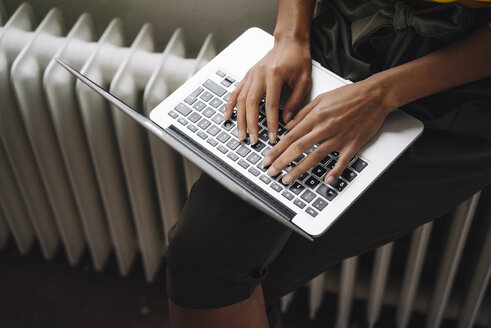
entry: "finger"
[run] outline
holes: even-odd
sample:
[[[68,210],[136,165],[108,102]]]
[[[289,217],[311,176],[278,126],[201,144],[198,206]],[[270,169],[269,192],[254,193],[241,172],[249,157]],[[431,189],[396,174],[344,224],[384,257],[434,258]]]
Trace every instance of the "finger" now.
[[[310,86],[310,79],[308,75],[302,75],[296,83],[294,87],[291,95],[286,103],[284,107],[283,116],[283,121],[287,123],[291,120],[295,112],[301,105]]]
[[[246,101],[246,114],[247,128],[249,135],[251,144],[256,144],[258,140],[258,122],[259,104],[264,94],[265,90],[265,86],[264,79],[261,77],[254,79],[254,80],[248,93]]]
[[[248,80],[242,89],[240,93],[237,98],[237,122],[238,136],[239,140],[243,140],[246,138],[247,134],[246,110],[246,101],[247,97],[251,84],[249,80]]]
[[[289,121],[284,127],[288,130],[292,130],[296,126],[316,107],[319,102],[319,101],[316,97],[315,99],[305,106],[299,111],[297,113],[294,118]]]
[[[283,153],[294,143],[307,134],[312,130],[315,122],[311,122],[307,120],[305,120],[288,133],[283,136],[280,140],[267,154],[263,160],[263,166],[269,166]]]
[[[347,146],[349,147],[345,147],[340,151],[340,155],[338,160],[336,164],[333,169],[329,172],[328,173],[325,178],[324,181],[329,184],[336,180],[342,173],[349,163],[351,158],[352,158],[355,153],[355,148],[351,146]]]
[[[332,149],[332,144],[330,141],[326,141],[319,146],[305,158],[295,167],[289,172],[282,177],[282,182],[285,184],[289,184],[295,180],[308,170],[319,163]]]
[[[235,89],[231,94],[228,102],[225,109],[224,119],[225,121],[230,120],[232,113],[234,108],[237,103],[237,99],[244,85],[242,81]]]
[[[270,143],[275,143],[277,138],[278,128],[279,104],[280,97],[283,80],[275,77],[270,74],[267,78],[266,97],[265,104],[266,102],[266,110],[268,133]]]
[[[311,147],[318,142],[319,137],[318,133],[312,132],[308,133],[295,141],[273,162],[268,170],[268,175],[274,176],[281,172],[283,168],[284,168],[294,160],[299,157],[302,153]]]

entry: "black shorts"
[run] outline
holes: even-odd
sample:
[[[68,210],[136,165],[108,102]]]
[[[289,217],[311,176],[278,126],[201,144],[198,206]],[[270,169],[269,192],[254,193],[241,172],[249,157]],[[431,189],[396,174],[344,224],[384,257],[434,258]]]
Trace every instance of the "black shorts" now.
[[[311,243],[240,199],[206,175],[202,175],[193,187],[188,200],[177,223],[170,232],[167,262],[167,280],[168,294],[172,301],[181,306],[201,309],[222,307],[246,299],[257,285],[261,283],[267,307],[273,304],[280,298],[343,259],[363,253],[403,236],[419,226],[444,214],[491,182],[491,79],[486,79],[429,97],[409,105],[405,109],[425,122],[425,132],[383,176],[379,178],[359,200],[321,237]],[[356,18],[344,16],[342,8],[333,8],[327,18],[322,16],[314,26],[313,55],[325,53],[323,64],[342,74],[350,60],[359,64],[361,58],[342,49],[335,49],[339,56],[334,57],[325,46],[349,37],[341,26]],[[333,23],[331,30],[323,28]],[[361,65],[357,72],[364,71]],[[401,64],[394,60],[393,65]]]

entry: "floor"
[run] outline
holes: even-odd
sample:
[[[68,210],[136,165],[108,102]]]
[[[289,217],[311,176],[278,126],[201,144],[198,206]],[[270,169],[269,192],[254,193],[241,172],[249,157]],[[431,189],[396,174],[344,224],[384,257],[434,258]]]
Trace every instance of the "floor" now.
[[[170,327],[166,300],[163,268],[155,282],[147,284],[140,264],[134,265],[134,270],[126,277],[120,277],[114,258],[107,264],[105,270],[99,273],[93,270],[88,256],[76,268],[69,265],[62,251],[50,263],[44,260],[38,248],[34,247],[26,257],[20,255],[11,241],[8,246],[0,252],[0,327],[18,328],[43,327],[90,327],[95,328],[100,327],[157,328]],[[312,322],[307,319],[307,307],[301,291],[293,302],[292,309],[284,318],[286,328],[310,328],[325,327],[325,321]]]

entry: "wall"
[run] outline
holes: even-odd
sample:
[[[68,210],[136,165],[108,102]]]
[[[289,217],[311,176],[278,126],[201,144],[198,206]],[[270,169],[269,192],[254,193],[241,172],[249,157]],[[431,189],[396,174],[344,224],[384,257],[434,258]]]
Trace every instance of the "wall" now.
[[[89,12],[94,18],[97,30],[100,34],[112,18],[119,17],[123,20],[130,42],[144,23],[151,22],[154,28],[156,42],[159,52],[163,48],[175,28],[180,27],[184,29],[187,41],[187,49],[190,55],[196,54],[207,33],[213,32],[216,38],[216,46],[219,51],[249,27],[258,26],[270,32],[274,29],[277,7],[277,0],[234,0],[230,1],[210,0],[206,1],[192,0],[88,0],[84,1],[50,0],[32,0],[28,2],[33,6],[38,23],[43,18],[49,9],[56,6],[62,9],[68,29],[83,11]],[[24,1],[18,0],[3,0],[8,16]]]

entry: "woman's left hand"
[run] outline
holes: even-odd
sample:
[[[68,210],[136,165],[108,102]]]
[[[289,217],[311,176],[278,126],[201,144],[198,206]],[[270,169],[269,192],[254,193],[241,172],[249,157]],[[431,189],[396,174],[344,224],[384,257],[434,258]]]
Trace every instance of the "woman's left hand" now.
[[[271,165],[267,173],[274,176],[304,152],[314,145],[320,145],[289,172],[282,177],[283,183],[289,184],[332,152],[339,151],[339,158],[336,165],[326,176],[324,182],[330,183],[339,177],[348,164],[353,155],[374,136],[381,126],[385,118],[393,110],[383,87],[369,79],[352,84],[347,85],[320,95],[299,111],[296,116],[284,127],[289,131],[268,153],[263,162],[264,167]]]

